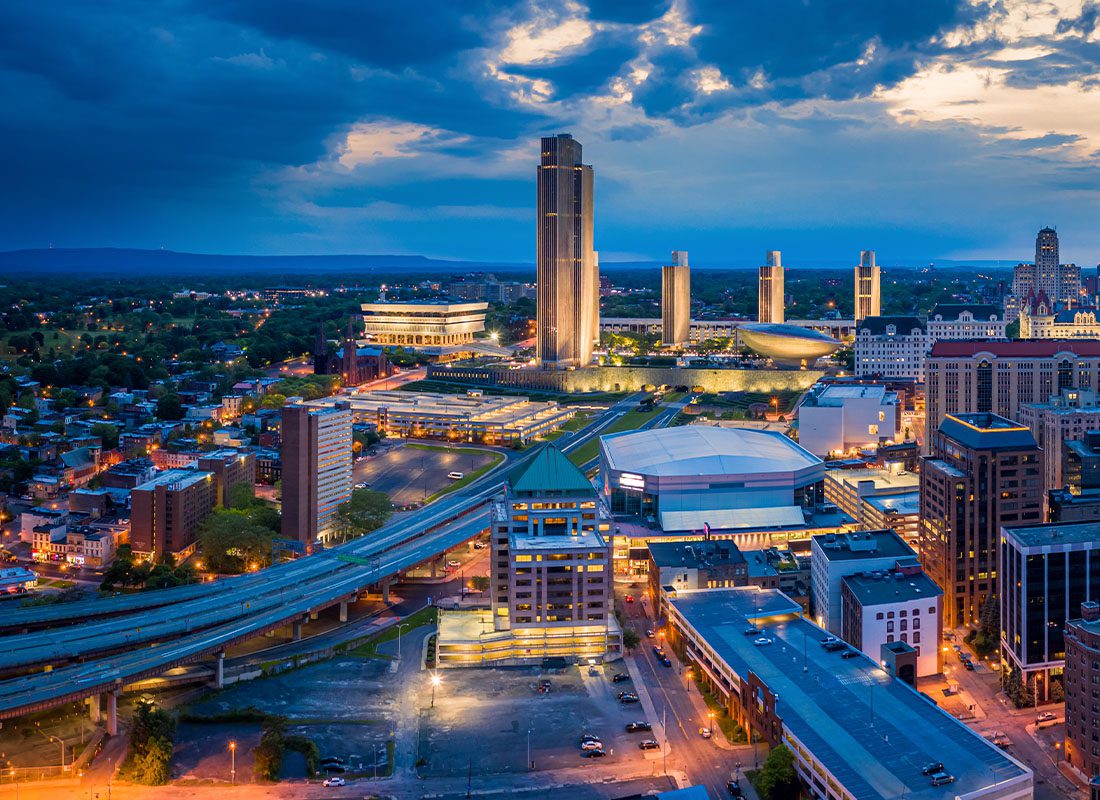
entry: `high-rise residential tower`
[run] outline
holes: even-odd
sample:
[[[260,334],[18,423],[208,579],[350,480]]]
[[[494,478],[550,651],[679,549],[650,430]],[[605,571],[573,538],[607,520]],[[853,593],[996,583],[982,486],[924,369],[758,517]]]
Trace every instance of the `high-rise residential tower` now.
[[[784,298],[784,272],[781,262],[781,251],[766,251],[766,264],[758,269],[758,322],[763,323],[783,323],[785,319]]]
[[[537,359],[541,366],[563,369],[588,366],[591,361],[593,346],[599,335],[599,289],[598,268],[593,243],[593,171],[591,166],[582,164],[582,145],[567,134],[541,138],[541,159],[537,176]]]
[[[860,263],[855,268],[855,289],[854,320],[857,324],[864,318],[872,316],[880,316],[880,268],[876,265],[875,251],[869,250],[860,252]]]
[[[666,346],[680,346],[688,343],[690,323],[690,270],[687,251],[672,251],[672,264],[663,266],[662,271],[662,343]]]
[[[348,402],[341,402],[330,408],[302,406],[286,406],[282,413],[282,536],[308,544],[318,538],[327,539],[334,533],[334,520],[337,508],[350,497],[352,486],[352,413]]]

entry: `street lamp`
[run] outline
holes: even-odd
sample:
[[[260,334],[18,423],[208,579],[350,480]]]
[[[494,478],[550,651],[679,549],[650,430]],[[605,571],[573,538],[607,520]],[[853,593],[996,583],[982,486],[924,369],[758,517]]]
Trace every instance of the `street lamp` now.
[[[430,681],[432,688],[431,707],[434,708],[435,693],[436,689],[441,683],[441,679],[438,674],[432,674]]]
[[[235,785],[235,753],[237,748],[237,744],[234,740],[230,740],[229,744],[229,748],[231,755],[231,783]]]
[[[401,658],[401,639],[402,629],[405,628],[410,627],[410,623],[401,623],[397,625],[398,633],[397,658],[399,662]]]

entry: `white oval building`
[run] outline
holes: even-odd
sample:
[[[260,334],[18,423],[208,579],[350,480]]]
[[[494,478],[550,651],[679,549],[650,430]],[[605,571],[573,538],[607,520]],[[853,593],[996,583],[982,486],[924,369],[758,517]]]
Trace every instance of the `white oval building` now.
[[[785,324],[759,323],[749,323],[738,327],[737,332],[742,342],[756,353],[772,358],[774,362],[785,365],[803,367],[811,365],[819,358],[830,355],[840,348],[842,342],[816,330]]]
[[[694,425],[607,435],[600,440],[600,489],[614,514],[657,517],[663,530],[700,529],[704,521],[714,527],[803,525],[802,508],[811,508],[823,501],[824,462],[784,435],[774,431]]]

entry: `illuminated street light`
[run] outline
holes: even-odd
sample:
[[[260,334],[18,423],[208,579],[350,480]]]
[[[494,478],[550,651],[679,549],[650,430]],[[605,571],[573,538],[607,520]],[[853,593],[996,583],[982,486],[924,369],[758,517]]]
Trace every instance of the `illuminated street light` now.
[[[431,707],[434,708],[435,693],[436,689],[441,683],[441,679],[438,674],[433,674],[430,680],[432,688]]]
[[[231,755],[231,783],[235,785],[235,753],[237,748],[237,744],[234,740],[230,740],[229,744],[229,748]]]

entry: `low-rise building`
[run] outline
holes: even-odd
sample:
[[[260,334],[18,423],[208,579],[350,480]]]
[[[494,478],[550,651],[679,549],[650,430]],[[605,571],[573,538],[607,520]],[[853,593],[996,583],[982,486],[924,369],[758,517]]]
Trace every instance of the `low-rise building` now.
[[[870,316],[858,321],[854,345],[855,371],[856,377],[872,377],[888,379],[910,379],[918,381],[924,381],[925,360],[932,343],[927,331],[926,323],[918,317],[902,316]]]
[[[748,562],[733,542],[715,540],[699,542],[654,542],[649,545],[650,563],[648,572],[651,597],[660,597],[661,588],[668,586],[677,590],[739,586],[749,585]]]
[[[917,654],[916,678],[939,674],[943,668],[940,644],[942,628],[942,590],[922,570],[915,558],[899,560],[893,569],[857,573],[843,577],[841,583],[842,622],[841,637],[873,660],[879,660],[882,646],[899,641],[911,645]]]
[[[1004,312],[994,304],[941,304],[934,307],[927,320],[927,333],[932,342],[944,340],[993,339],[1005,339],[1007,323]]]
[[[735,721],[774,747],[782,742],[792,752],[803,795],[818,800],[889,800],[909,796],[926,800],[1031,800],[1034,777],[1030,769],[918,693],[893,666],[896,659],[890,652],[873,657],[844,658],[820,645],[827,632],[800,616],[800,607],[781,593],[749,588],[679,591],[669,598],[669,643]],[[939,761],[953,781],[933,786],[922,766]],[[749,625],[762,630],[758,636],[743,633]]]
[[[460,303],[433,301],[394,303],[383,302],[362,304],[363,330],[367,338],[380,345],[400,346],[419,351],[440,360],[450,360],[471,354],[474,350],[474,335],[484,331],[488,304],[484,302],[470,302]]]
[[[916,560],[916,552],[893,530],[851,532],[840,535],[814,536],[811,541],[810,615],[818,624],[838,636],[842,634],[843,610],[841,586],[844,577],[863,572],[894,570],[899,563],[910,563]]]
[[[874,449],[880,444],[896,441],[899,437],[901,418],[901,406],[897,393],[889,391],[881,384],[824,384],[816,386],[806,395],[797,410],[798,440],[802,447],[821,458],[836,457],[855,450]]]
[[[1095,521],[1100,520],[1100,488],[1093,488],[1074,493],[1067,489],[1060,489],[1050,490],[1047,494],[1047,521],[1065,523]]]
[[[1067,621],[1065,628],[1065,655],[1064,678],[1065,704],[1065,760],[1086,780],[1100,774],[1100,744],[1095,737],[1100,726],[1100,707],[1094,694],[1100,681],[1100,602],[1090,600],[1079,605],[1079,618]]]
[[[892,465],[888,468],[844,469],[826,470],[824,486],[825,498],[855,520],[859,528],[867,530],[894,529],[909,545],[915,545],[918,537],[919,515],[919,474]]]
[[[224,507],[229,506],[234,488],[242,485],[252,488],[256,480],[256,459],[253,453],[228,448],[199,454],[195,461],[195,466],[200,470],[214,474],[217,485],[217,504]]]

